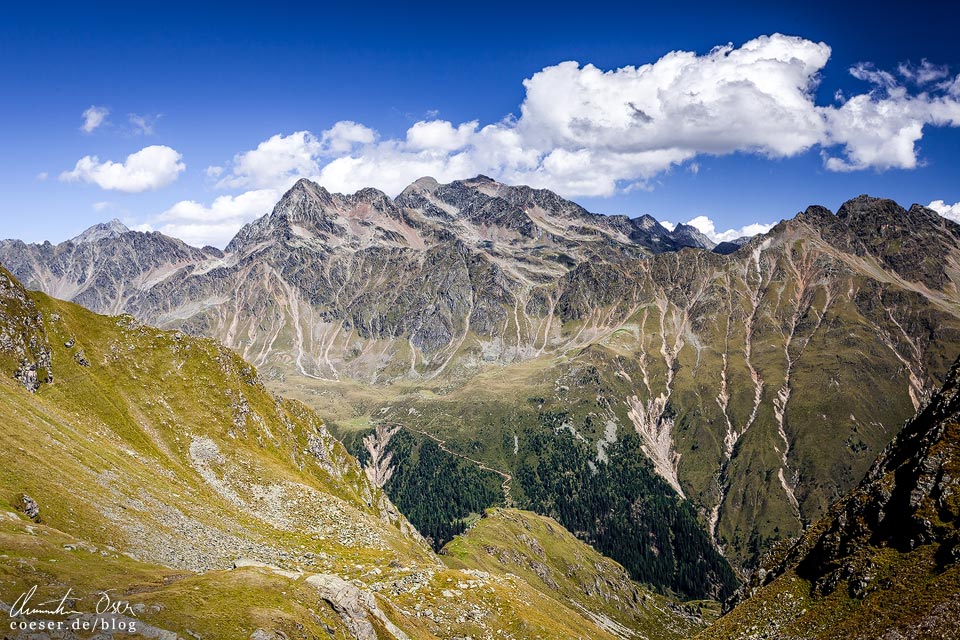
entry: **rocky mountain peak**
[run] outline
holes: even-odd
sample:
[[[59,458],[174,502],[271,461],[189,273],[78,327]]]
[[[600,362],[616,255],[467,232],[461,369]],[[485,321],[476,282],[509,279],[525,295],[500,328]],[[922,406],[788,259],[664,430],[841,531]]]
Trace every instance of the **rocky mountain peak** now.
[[[634,224],[639,227],[646,230],[652,229],[659,225],[666,231],[670,231],[663,226],[652,216],[648,214],[644,214],[634,219]]]
[[[490,177],[482,174],[479,174],[473,178],[463,180],[462,183],[472,188],[482,190],[494,187],[505,186]]]
[[[311,211],[320,209],[325,205],[332,205],[332,196],[324,187],[305,178],[301,178],[284,194],[274,208],[272,215],[286,217],[306,214]]]
[[[807,221],[814,222],[832,222],[835,217],[834,213],[825,207],[818,205],[810,205],[798,216]]]
[[[258,239],[264,234],[271,237],[280,238],[302,235],[341,235],[343,231],[336,222],[337,214],[338,198],[320,185],[302,177],[283,195],[270,214],[266,216],[263,223],[254,222],[238,234],[245,236],[245,242]],[[240,243],[232,242],[229,247],[238,248]]]
[[[892,200],[862,194],[844,203],[837,212],[837,219],[853,221],[862,221],[884,219],[895,219],[901,217],[906,213],[905,209]]]
[[[399,194],[404,197],[410,197],[419,194],[430,194],[436,191],[440,184],[435,178],[429,176],[425,176],[418,179],[409,185]]]
[[[375,201],[391,201],[390,197],[382,191],[373,187],[367,187],[357,191],[352,197],[357,200],[368,201],[374,202]]]
[[[96,224],[90,227],[80,234],[69,241],[75,244],[93,243],[105,238],[115,238],[130,231],[131,230],[119,220],[115,218],[108,222]]]
[[[712,249],[717,245],[711,239],[698,229],[691,225],[681,223],[676,226],[670,235],[680,246]]]

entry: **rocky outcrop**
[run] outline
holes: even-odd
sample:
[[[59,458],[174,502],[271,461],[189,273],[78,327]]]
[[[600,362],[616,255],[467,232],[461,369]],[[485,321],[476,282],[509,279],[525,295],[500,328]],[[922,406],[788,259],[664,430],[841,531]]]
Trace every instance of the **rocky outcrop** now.
[[[378,640],[377,627],[381,627],[390,635],[386,637],[398,640],[408,640],[408,636],[385,616],[378,606],[374,595],[337,576],[328,574],[314,574],[305,579],[306,583],[316,588],[320,598],[328,602],[342,619],[347,629],[355,640]]]
[[[960,418],[960,360],[951,370],[943,387],[917,416],[907,424],[883,453],[854,492],[830,510],[826,529],[820,532],[813,544],[802,544],[787,556],[787,563],[796,562],[798,575],[814,582],[819,593],[827,595],[842,581],[847,581],[854,595],[863,596],[866,590],[876,588],[870,571],[849,562],[858,550],[867,546],[890,547],[905,553],[924,545],[934,545],[939,562],[944,566],[956,564],[960,559]]]
[[[37,391],[41,384],[53,383],[53,375],[51,351],[45,330],[44,319],[42,315],[21,285],[10,274],[6,269],[0,266],[0,359],[5,375],[11,375],[31,392]]]
[[[14,505],[17,509],[25,514],[29,518],[35,522],[40,522],[40,509],[38,504],[33,498],[26,494],[20,494],[15,501]]]

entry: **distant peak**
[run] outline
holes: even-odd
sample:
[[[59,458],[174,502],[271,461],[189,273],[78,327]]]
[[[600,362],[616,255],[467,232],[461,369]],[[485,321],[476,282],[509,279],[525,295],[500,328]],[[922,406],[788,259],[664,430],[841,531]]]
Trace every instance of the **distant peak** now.
[[[668,235],[681,246],[709,249],[713,249],[717,244],[696,227],[683,223],[678,223]]]
[[[306,178],[299,178],[288,191],[287,193],[302,191],[313,192],[321,191],[325,192],[326,190],[318,184]]]
[[[475,188],[494,187],[500,184],[492,178],[482,174],[476,175],[476,177],[458,181],[456,181],[470,188]]]
[[[95,224],[71,240],[74,244],[91,243],[106,238],[115,238],[130,231],[130,229],[119,220],[115,218],[108,222]]]
[[[389,196],[379,189],[372,187],[366,187],[355,192],[354,197],[361,200],[389,200]]]
[[[415,193],[432,193],[440,186],[439,182],[434,178],[430,176],[425,176],[418,179],[405,188],[402,193],[408,195]]]
[[[850,219],[854,220],[887,216],[891,217],[903,215],[907,211],[894,201],[890,199],[878,198],[863,194],[844,203],[837,212],[837,217],[841,219]]]
[[[327,204],[331,199],[331,194],[322,186],[306,178],[300,178],[285,193],[277,204],[274,210],[283,209],[294,202],[302,202],[305,200],[318,200]]]

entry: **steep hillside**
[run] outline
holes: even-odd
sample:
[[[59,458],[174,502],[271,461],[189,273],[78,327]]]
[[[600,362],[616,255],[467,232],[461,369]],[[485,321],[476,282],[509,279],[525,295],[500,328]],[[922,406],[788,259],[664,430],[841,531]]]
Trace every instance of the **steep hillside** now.
[[[602,465],[613,442],[650,460],[644,471],[633,465],[629,484],[648,486],[648,471],[661,476],[669,492],[689,501],[706,533],[738,568],[749,567],[772,542],[798,533],[854,484],[901,424],[940,383],[960,344],[960,227],[920,205],[905,210],[894,202],[862,196],[844,204],[835,215],[821,206],[811,208],[724,255],[682,245],[705,244],[688,229],[668,231],[651,218],[599,217],[547,191],[504,185],[483,177],[443,185],[424,177],[393,199],[371,188],[343,196],[301,180],[270,213],[244,228],[222,254],[171,246],[154,234],[94,234],[93,249],[4,242],[0,256],[26,284],[49,291],[77,289],[94,309],[121,309],[146,322],[218,339],[262,369],[272,388],[294,396],[331,418],[339,437],[386,421],[442,440],[450,450],[518,479],[525,468],[541,467],[532,443],[552,439],[551,448],[577,447],[576,465]],[[544,482],[513,482],[516,504],[550,513],[597,545],[606,535],[602,520],[584,528],[552,507],[561,495],[535,495]],[[94,251],[119,258],[87,278],[82,255]],[[145,265],[132,279],[119,264],[125,251],[131,264]],[[634,551],[647,556],[668,543],[659,539]],[[451,520],[434,529],[455,531]]]
[[[746,589],[738,605],[698,638],[841,638],[850,639],[955,637],[960,627],[960,415],[960,361],[952,369],[943,388],[933,396],[929,404],[907,424],[854,491],[829,509],[795,544],[770,555]]]
[[[7,611],[36,585],[31,607],[67,596],[67,608],[81,612],[78,618],[51,618],[99,623],[94,611],[102,590],[131,607],[106,618],[110,624],[136,625],[142,638],[333,638],[572,637],[608,638],[635,637],[632,629],[607,629],[576,605],[579,601],[508,573],[446,567],[314,413],[299,403],[277,398],[265,389],[255,369],[216,342],[144,326],[129,316],[102,317],[75,305],[26,291],[8,272],[0,269],[0,544],[0,602]],[[702,623],[687,614],[656,637],[671,638]],[[647,610],[633,608],[626,618],[644,629]],[[654,598],[636,585],[623,583],[624,592]],[[592,579],[605,583],[607,566],[596,565]],[[27,623],[45,616],[24,614],[11,621]],[[46,375],[22,376],[23,367]],[[622,570],[608,579],[621,580]]]
[[[641,637],[654,637],[672,634],[685,638],[698,629],[702,620],[711,620],[717,611],[715,602],[691,602],[680,606],[674,601],[642,591],[631,580],[626,570],[579,540],[552,519],[513,509],[494,509],[473,525],[469,531],[446,545],[441,553],[445,564],[454,568],[486,571],[495,574],[512,573],[532,584],[539,584],[544,591],[556,594],[605,628],[625,633],[631,629]]]

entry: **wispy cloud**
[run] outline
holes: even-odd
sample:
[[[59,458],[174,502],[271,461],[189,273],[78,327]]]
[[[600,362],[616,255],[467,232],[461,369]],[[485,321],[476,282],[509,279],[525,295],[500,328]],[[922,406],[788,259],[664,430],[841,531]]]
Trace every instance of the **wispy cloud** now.
[[[140,135],[149,136],[155,133],[154,127],[157,121],[161,118],[162,114],[138,114],[132,113],[127,115],[133,135]]]
[[[109,109],[105,107],[92,105],[82,113],[83,122],[80,128],[84,133],[91,133],[104,124],[109,113]]]
[[[937,65],[930,62],[926,59],[922,59],[920,65],[914,65],[909,62],[901,63],[898,67],[898,71],[902,77],[920,86],[943,80],[949,76],[949,69],[947,65]]]

